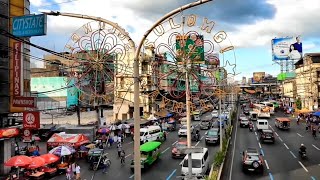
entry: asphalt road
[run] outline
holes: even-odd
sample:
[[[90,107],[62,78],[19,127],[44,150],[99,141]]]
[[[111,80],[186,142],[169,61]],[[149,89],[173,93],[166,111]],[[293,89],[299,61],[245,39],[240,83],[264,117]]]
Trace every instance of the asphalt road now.
[[[274,121],[275,117],[284,117],[285,115],[278,111],[274,116],[269,119],[269,128],[275,132],[275,144],[261,143],[258,138],[258,134],[255,128],[254,132],[250,132],[248,128],[239,128],[239,121],[235,129],[235,136],[232,141],[232,150],[229,157],[231,160],[227,165],[227,169],[229,170],[228,175],[224,175],[225,179],[230,180],[268,179],[273,180],[313,180],[320,179],[320,157],[318,153],[320,153],[320,134],[318,139],[313,138],[310,131],[306,132],[304,124],[297,125],[295,120],[291,121],[291,129],[288,131],[280,130],[274,126]],[[253,147],[258,149],[263,156],[265,162],[264,165],[264,174],[248,173],[243,173],[241,163],[242,156],[240,153],[249,147]],[[301,142],[307,147],[307,154],[308,158],[303,160],[299,156],[298,152]]]
[[[167,139],[162,145],[160,149],[161,149],[162,154],[159,161],[158,161],[150,168],[142,172],[142,180],[162,180],[177,179],[177,176],[181,176],[181,168],[179,165],[182,159],[172,159],[171,154],[172,147],[179,139],[177,131],[173,131],[168,134]],[[120,180],[133,179],[135,175],[131,172],[130,167],[131,160],[133,159],[133,143],[130,138],[126,138],[123,147],[126,153],[126,161],[124,166],[121,166],[120,161],[117,156],[117,151],[115,146],[107,150],[108,156],[112,163],[109,169],[107,174],[103,174],[101,170],[96,171],[94,178],[95,180],[110,179],[118,179]],[[88,164],[83,160],[79,161],[81,169],[81,175],[83,179],[91,180],[94,174],[94,171],[88,170]],[[210,165],[213,161],[213,157],[218,150],[220,146],[208,146],[210,161]],[[193,142],[193,145],[202,147],[206,147],[203,135],[205,134],[206,130],[201,130],[201,141],[197,142]],[[60,175],[53,178],[53,179],[58,180],[62,180],[66,179],[64,175]],[[197,127],[200,121],[193,121],[192,124]],[[208,114],[204,114],[205,117]]]

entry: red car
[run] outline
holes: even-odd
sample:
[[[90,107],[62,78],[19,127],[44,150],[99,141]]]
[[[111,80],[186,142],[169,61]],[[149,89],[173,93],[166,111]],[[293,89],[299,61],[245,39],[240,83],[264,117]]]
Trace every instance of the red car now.
[[[173,147],[172,152],[172,158],[184,158],[186,154],[184,154],[181,152],[181,148],[182,149],[187,147],[187,141],[181,141],[177,142]]]

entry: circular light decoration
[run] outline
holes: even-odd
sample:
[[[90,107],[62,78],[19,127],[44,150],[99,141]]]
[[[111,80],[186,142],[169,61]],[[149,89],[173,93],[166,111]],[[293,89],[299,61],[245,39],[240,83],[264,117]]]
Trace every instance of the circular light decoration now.
[[[63,63],[66,68],[68,75],[67,85],[69,86],[68,93],[72,96],[76,96],[81,101],[83,105],[112,104],[114,100],[114,91],[115,87],[114,78],[116,74],[132,72],[132,66],[130,67],[131,62],[128,58],[129,51],[133,52],[133,50],[129,43],[127,34],[122,34],[118,29],[111,25],[103,22],[93,21],[85,24],[73,33],[65,47],[65,62]]]
[[[212,20],[192,14],[186,15],[181,13],[169,18],[164,22],[156,27],[147,38],[144,43],[145,47],[152,47],[155,55],[152,65],[153,76],[157,78],[152,83],[157,89],[157,93],[152,92],[151,95],[154,96],[160,94],[163,98],[166,105],[176,110],[175,106],[184,107],[180,104],[185,102],[186,90],[185,84],[186,80],[186,71],[189,75],[189,88],[193,105],[202,104],[208,100],[212,103],[216,96],[221,95],[221,86],[223,86],[228,75],[235,75],[235,58],[234,47],[231,43],[226,32],[221,29],[218,23]]]

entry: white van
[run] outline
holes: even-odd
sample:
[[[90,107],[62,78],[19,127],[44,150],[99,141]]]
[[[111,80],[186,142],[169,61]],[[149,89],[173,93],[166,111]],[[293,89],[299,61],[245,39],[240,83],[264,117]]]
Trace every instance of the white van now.
[[[207,148],[203,148],[203,152],[201,153],[193,153],[191,154],[192,162],[192,174],[198,177],[203,177],[209,169],[209,161],[208,150]],[[186,176],[188,173],[188,155],[186,155],[182,163],[181,164],[181,174],[182,176]]]
[[[265,129],[269,129],[268,128],[269,124],[268,126],[268,121],[264,119],[258,119],[256,125],[258,131]]]
[[[140,140],[141,144],[152,141],[160,140],[162,138],[163,132],[161,130],[160,126],[145,126],[147,127],[140,128]]]

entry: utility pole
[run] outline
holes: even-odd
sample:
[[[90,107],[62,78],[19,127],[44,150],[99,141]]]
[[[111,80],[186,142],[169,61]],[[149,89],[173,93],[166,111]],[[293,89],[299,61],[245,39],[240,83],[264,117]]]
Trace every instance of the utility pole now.
[[[222,151],[222,146],[223,142],[222,144],[223,139],[224,138],[222,138],[224,133],[222,133],[222,123],[221,110],[222,102],[221,104],[222,99],[221,101],[222,97],[222,93],[221,92],[219,99],[219,121],[220,135],[220,151]]]

